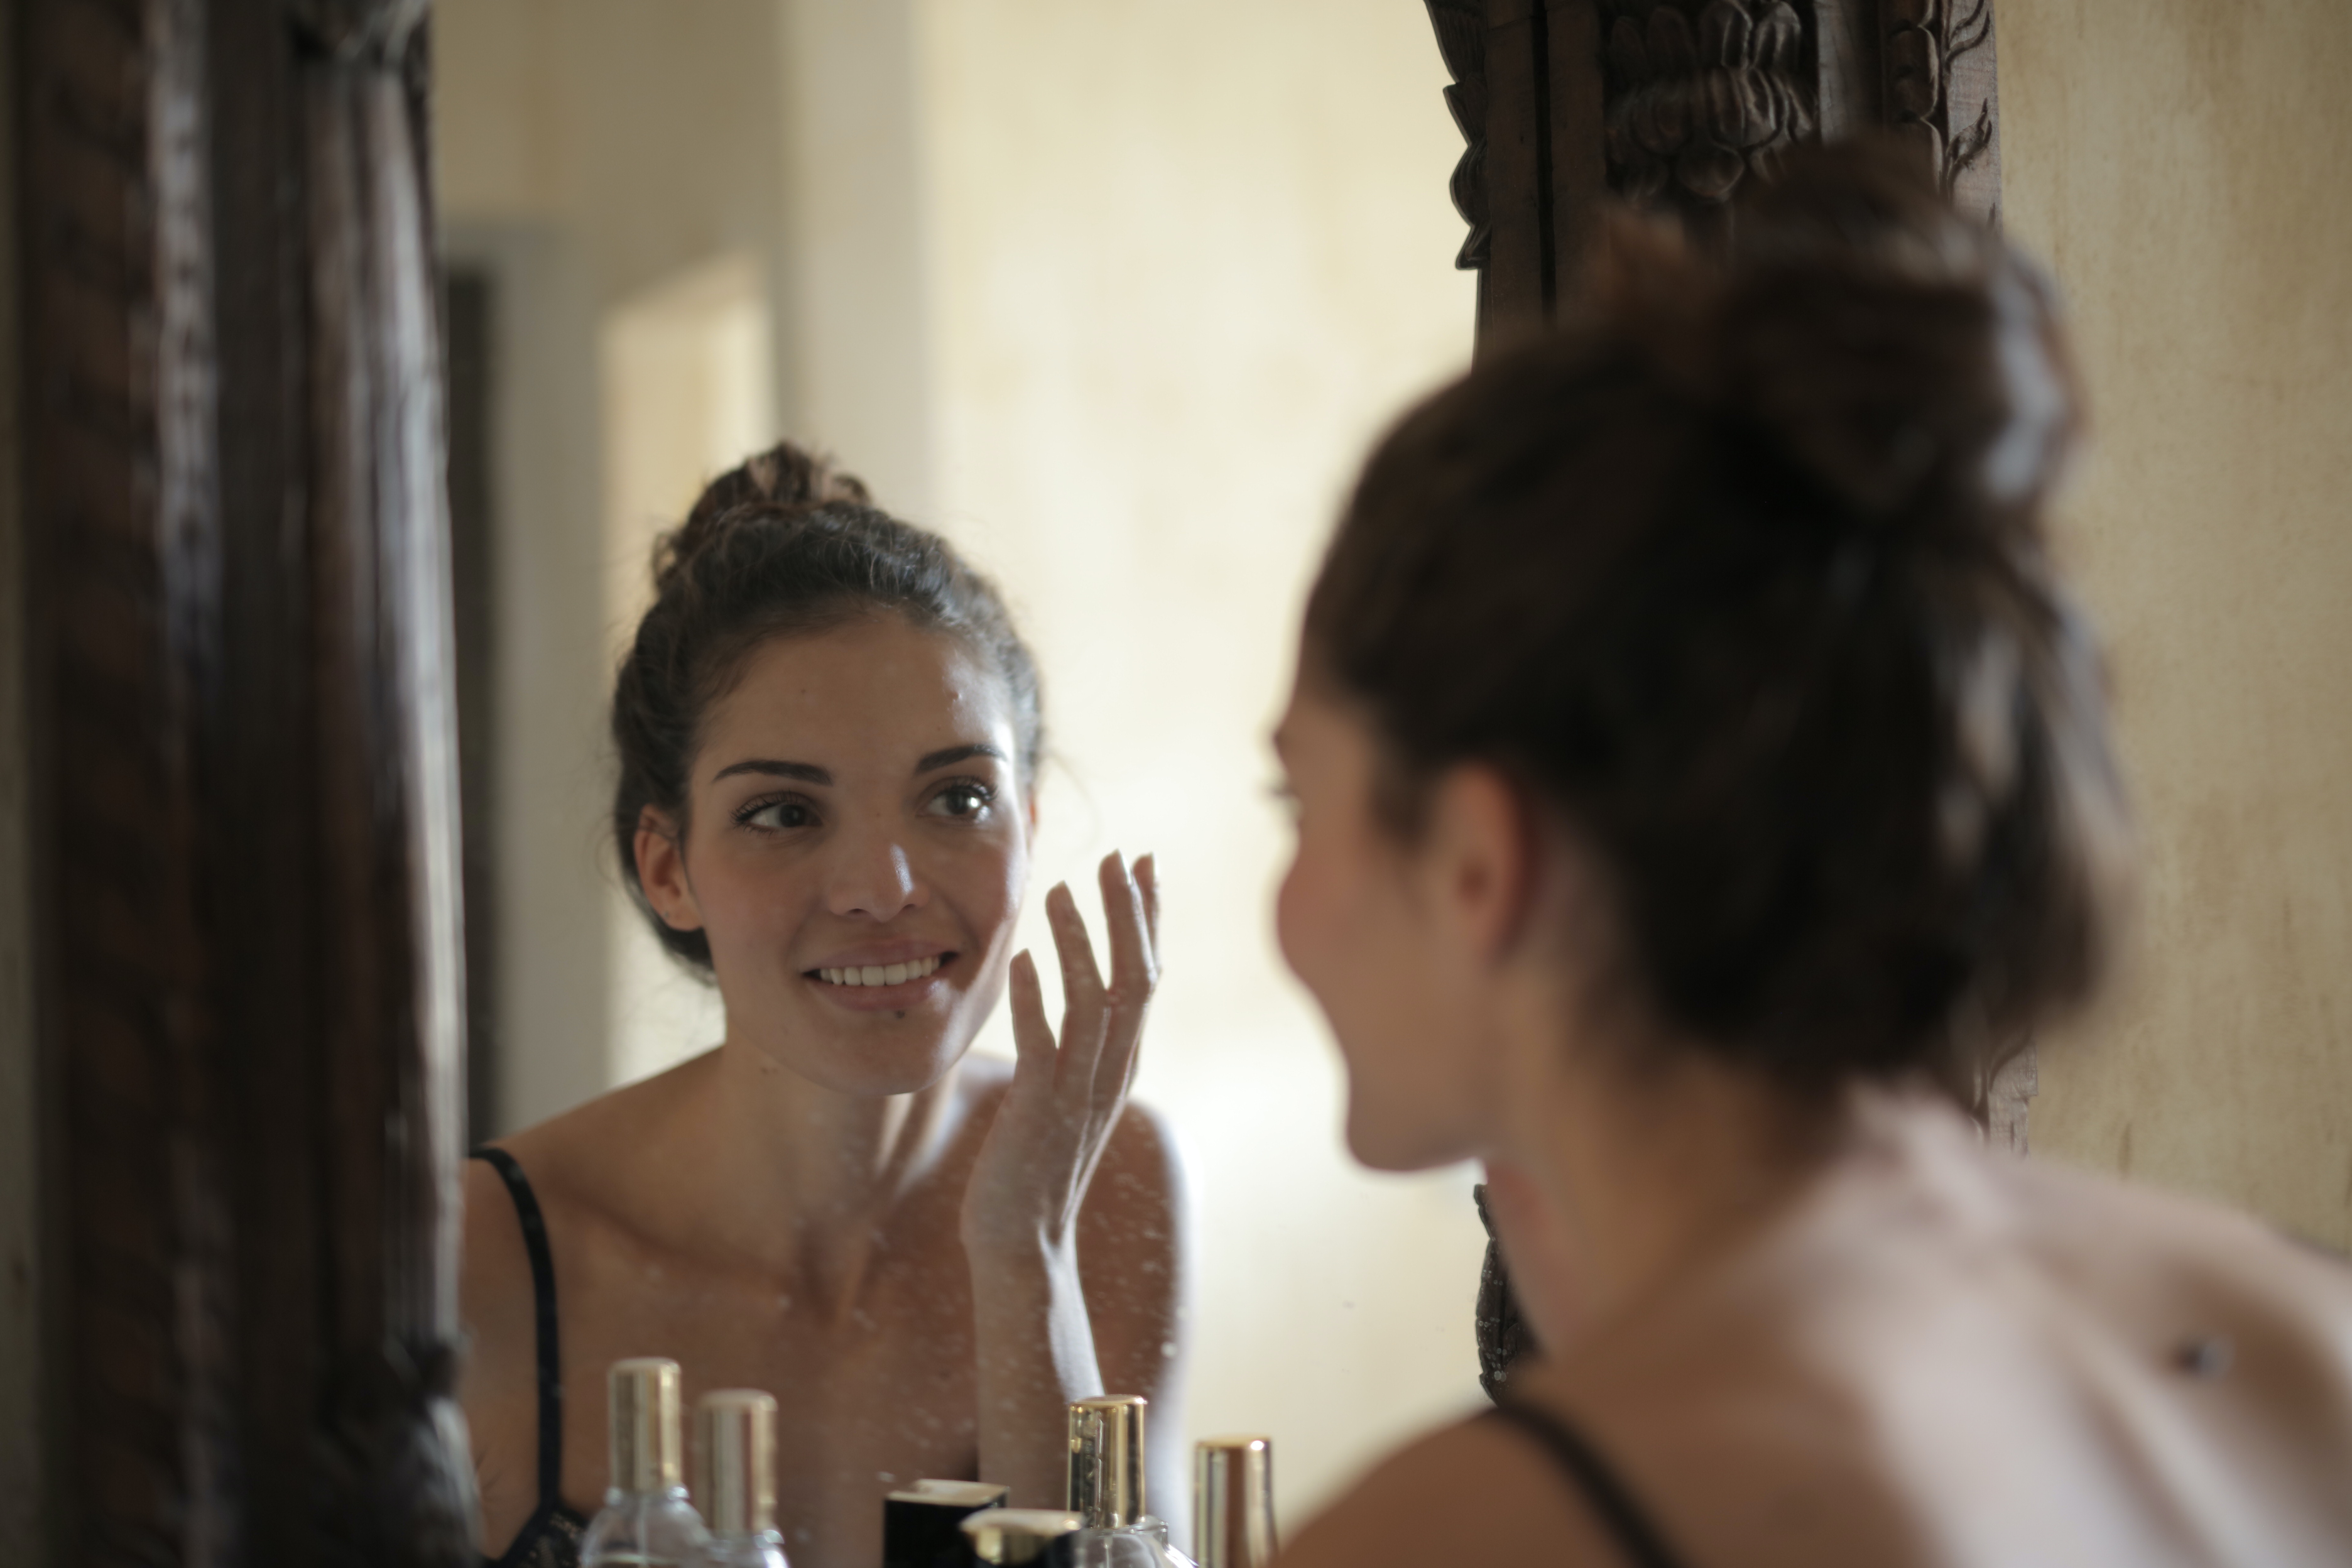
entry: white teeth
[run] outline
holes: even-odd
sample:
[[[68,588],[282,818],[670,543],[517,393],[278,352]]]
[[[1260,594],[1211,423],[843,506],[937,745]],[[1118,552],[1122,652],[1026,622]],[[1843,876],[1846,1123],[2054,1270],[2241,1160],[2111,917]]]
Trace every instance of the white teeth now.
[[[821,980],[829,984],[850,986],[893,985],[925,977],[937,971],[943,960],[940,955],[897,964],[821,969],[817,973]]]

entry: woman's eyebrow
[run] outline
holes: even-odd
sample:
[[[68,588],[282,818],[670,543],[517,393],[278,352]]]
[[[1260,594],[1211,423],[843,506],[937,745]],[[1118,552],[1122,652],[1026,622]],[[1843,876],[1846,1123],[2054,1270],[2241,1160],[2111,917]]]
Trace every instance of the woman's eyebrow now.
[[[914,771],[919,775],[977,756],[986,756],[1001,762],[1005,760],[1003,752],[991,744],[981,742],[950,747],[926,754],[919,762]]]
[[[822,785],[831,785],[834,781],[829,770],[809,763],[765,759],[750,759],[730,764],[713,775],[711,782],[715,783],[736,774],[752,773],[793,779]]]

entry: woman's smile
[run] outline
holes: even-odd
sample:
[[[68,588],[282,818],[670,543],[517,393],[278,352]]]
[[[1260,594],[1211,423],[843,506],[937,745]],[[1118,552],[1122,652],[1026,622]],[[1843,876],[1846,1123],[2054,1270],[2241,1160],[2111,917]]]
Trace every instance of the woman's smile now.
[[[856,954],[804,972],[803,978],[828,1004],[856,1012],[908,1011],[963,977],[953,968],[958,953],[934,947],[920,956],[882,958],[871,953]]]
[[[887,964],[870,963],[837,967],[824,967],[809,973],[826,984],[854,987],[895,986],[909,981],[920,980],[935,973],[941,965],[942,954]]]

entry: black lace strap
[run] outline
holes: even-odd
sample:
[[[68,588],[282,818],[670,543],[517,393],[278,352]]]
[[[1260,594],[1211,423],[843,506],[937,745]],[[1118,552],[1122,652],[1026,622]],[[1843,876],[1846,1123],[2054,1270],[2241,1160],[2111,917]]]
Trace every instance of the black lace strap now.
[[[546,1227],[539,1202],[520,1163],[505,1150],[484,1145],[471,1156],[489,1163],[500,1175],[515,1204],[531,1269],[535,1306],[539,1454],[538,1493],[541,1511],[561,1502],[562,1432],[562,1388],[553,1264]]]
[[[1634,1568],[1680,1568],[1682,1560],[1671,1551],[1646,1514],[1608,1465],[1580,1435],[1553,1414],[1521,1402],[1504,1399],[1486,1416],[1516,1426],[1541,1443],[1563,1469]]]

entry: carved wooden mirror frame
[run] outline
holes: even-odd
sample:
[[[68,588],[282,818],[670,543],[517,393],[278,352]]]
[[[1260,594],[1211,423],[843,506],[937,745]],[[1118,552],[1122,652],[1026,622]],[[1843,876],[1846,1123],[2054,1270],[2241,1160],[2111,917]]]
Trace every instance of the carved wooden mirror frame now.
[[[455,781],[438,358],[425,112],[425,0],[40,0],[9,8],[21,528],[40,1171],[46,1556],[58,1562],[466,1563],[472,1478],[455,1403],[457,1166],[463,1122]]]
[[[1593,245],[1602,205],[1612,198],[1672,212],[1702,233],[1718,227],[1743,181],[1769,177],[1778,153],[1793,143],[1884,131],[1916,141],[1961,208],[1999,223],[2000,150],[1992,0],[1425,0],[1453,84],[1444,95],[1468,145],[1453,177],[1454,202],[1471,228],[1456,264],[1481,273],[1477,333],[1482,346],[1547,322]]]

